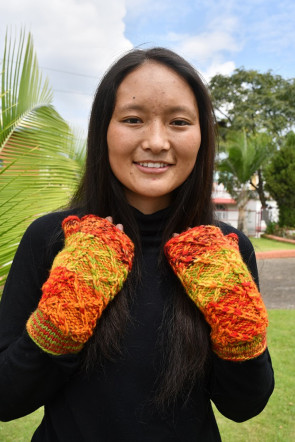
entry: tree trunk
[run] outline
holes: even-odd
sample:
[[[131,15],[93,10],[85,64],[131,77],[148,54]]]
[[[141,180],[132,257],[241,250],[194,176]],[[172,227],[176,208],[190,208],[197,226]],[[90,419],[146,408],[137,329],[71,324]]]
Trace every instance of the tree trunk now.
[[[238,230],[243,231],[244,233],[245,223],[245,208],[246,207],[242,206],[238,208]]]
[[[249,194],[248,190],[244,184],[243,187],[239,195],[237,200],[238,210],[238,230],[244,232],[247,236],[248,232],[248,227],[245,217],[246,219],[246,212],[245,208],[247,203],[249,199]]]
[[[260,167],[257,172],[258,172],[258,183],[257,190],[262,207],[262,209],[266,209],[267,207],[267,203],[265,194],[264,189],[264,184],[262,176],[262,171]]]

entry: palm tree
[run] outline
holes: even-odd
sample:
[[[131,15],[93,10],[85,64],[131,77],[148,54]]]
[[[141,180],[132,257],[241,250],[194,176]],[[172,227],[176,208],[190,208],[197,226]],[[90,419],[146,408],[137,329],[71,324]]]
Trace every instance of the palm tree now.
[[[219,173],[218,178],[219,183],[223,183],[226,189],[236,201],[239,210],[238,221],[238,229],[247,233],[247,227],[245,221],[245,212],[246,204],[253,195],[254,189],[252,181],[252,177],[256,174],[269,154],[269,145],[270,141],[268,136],[264,133],[260,133],[255,136],[247,137],[245,131],[241,132],[230,132],[223,147],[226,156],[218,162],[218,169]]]
[[[0,226],[0,286],[3,286],[19,241],[26,228],[36,217],[65,205],[74,190],[81,174],[84,155],[83,142],[75,136],[69,126],[52,106],[53,95],[47,79],[43,80],[39,69],[31,35],[21,31],[18,41],[10,39],[6,33],[3,61],[1,71],[0,100]]]

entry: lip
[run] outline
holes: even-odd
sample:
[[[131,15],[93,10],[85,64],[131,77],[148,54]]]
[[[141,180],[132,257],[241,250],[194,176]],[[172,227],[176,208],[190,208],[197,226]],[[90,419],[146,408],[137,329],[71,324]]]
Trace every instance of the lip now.
[[[134,162],[134,164],[139,170],[145,173],[152,174],[159,174],[167,171],[173,164],[162,161],[138,161]],[[143,164],[149,164],[149,166],[145,165]]]

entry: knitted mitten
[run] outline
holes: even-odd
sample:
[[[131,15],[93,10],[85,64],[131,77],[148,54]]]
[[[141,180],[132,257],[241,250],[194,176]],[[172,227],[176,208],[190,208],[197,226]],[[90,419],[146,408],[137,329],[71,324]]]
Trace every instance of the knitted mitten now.
[[[260,294],[239,252],[238,243],[238,238],[236,234],[223,235],[220,229],[214,226],[199,226],[182,233],[178,236],[168,241],[165,246],[165,253],[173,270],[182,283],[187,293],[200,310],[211,327],[211,338],[213,350],[220,358],[235,361],[242,361],[254,358],[262,353],[266,347],[266,341],[267,313]]]
[[[98,320],[108,304],[121,289],[132,266],[134,246],[129,237],[108,221],[93,215],[88,215],[80,219],[76,216],[69,216],[63,221],[62,226],[65,237],[65,245],[55,258],[48,279],[42,287],[42,296],[37,308],[30,317],[27,323],[27,330],[30,336],[37,345],[46,352],[56,355],[79,352],[92,334]]]

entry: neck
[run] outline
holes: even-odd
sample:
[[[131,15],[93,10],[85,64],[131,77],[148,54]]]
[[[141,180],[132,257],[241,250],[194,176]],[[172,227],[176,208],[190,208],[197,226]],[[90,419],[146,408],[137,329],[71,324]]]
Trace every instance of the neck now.
[[[136,209],[142,213],[146,215],[149,215],[159,211],[168,207],[169,207],[170,203],[171,203],[171,199],[170,195],[168,195],[164,197],[155,198],[143,197],[138,198],[134,197],[131,195],[126,194],[127,199],[129,204]]]

